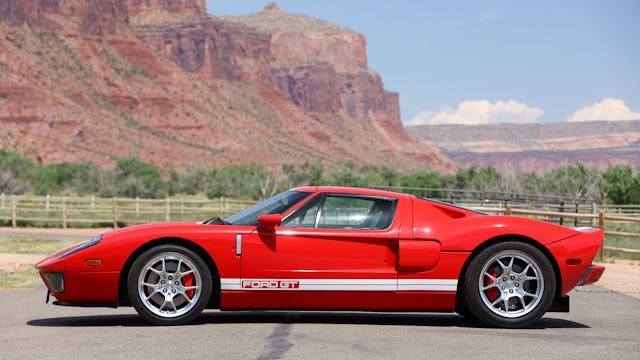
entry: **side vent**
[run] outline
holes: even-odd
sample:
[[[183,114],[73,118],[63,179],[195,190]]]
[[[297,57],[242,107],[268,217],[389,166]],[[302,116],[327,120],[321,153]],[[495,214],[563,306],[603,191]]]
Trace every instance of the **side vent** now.
[[[435,205],[436,208],[441,211],[448,216],[454,219],[464,218],[465,216],[464,212],[457,211],[453,209],[439,206]]]

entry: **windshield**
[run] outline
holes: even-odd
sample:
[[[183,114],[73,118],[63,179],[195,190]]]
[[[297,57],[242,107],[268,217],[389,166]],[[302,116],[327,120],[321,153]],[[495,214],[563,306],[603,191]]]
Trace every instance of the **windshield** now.
[[[303,199],[310,195],[311,193],[289,190],[264,201],[231,216],[223,220],[227,223],[233,225],[256,226],[258,225],[258,216],[264,214],[283,214]]]

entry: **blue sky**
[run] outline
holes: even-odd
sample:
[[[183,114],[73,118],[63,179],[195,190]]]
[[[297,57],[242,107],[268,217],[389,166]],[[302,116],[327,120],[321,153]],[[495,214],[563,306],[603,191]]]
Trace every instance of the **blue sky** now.
[[[370,0],[279,0],[278,5],[288,12],[307,15],[344,25],[366,36],[369,66],[380,74],[387,89],[399,93],[403,123],[561,122],[568,121],[640,119],[640,1],[631,0],[591,1],[453,1],[407,0],[382,1]],[[261,11],[268,0],[207,0],[208,12],[214,15],[242,15]]]

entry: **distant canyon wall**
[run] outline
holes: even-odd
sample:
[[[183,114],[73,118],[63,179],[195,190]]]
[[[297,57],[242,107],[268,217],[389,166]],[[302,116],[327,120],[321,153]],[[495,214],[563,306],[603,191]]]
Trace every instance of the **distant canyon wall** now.
[[[88,161],[111,167],[116,157],[132,154],[163,169],[180,168],[193,164],[215,167],[253,161],[275,167],[282,163],[319,162],[333,168],[348,159],[364,164],[388,165],[405,170],[430,169],[451,170],[453,163],[432,147],[419,142],[405,131],[400,120],[398,94],[386,91],[379,75],[368,68],[365,37],[339,25],[304,16],[287,13],[272,3],[259,13],[237,17],[207,16],[205,0],[99,0],[77,1],[47,0],[7,0],[0,3],[0,36],[7,40],[0,43],[0,141],[2,147],[22,153],[44,163]]]
[[[512,173],[530,172],[543,173],[556,168],[581,163],[587,166],[604,169],[610,166],[621,165],[640,166],[640,120],[634,121],[602,121],[567,123],[531,124],[451,125],[436,125],[408,126],[407,130],[427,144],[437,147],[455,161],[464,166],[476,165],[486,167],[490,166],[502,171]]]

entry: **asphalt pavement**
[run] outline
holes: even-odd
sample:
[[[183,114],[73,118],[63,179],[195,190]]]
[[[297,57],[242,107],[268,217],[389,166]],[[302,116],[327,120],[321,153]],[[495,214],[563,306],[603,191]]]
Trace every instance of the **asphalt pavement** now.
[[[0,359],[218,359],[437,359],[637,359],[640,353],[640,300],[589,285],[579,292],[572,292],[572,313],[549,313],[531,328],[514,330],[489,328],[454,314],[420,313],[309,312],[259,311],[230,312],[206,311],[193,325],[173,327],[148,326],[131,308],[80,308],[45,305],[45,288],[15,291],[0,291]]]

